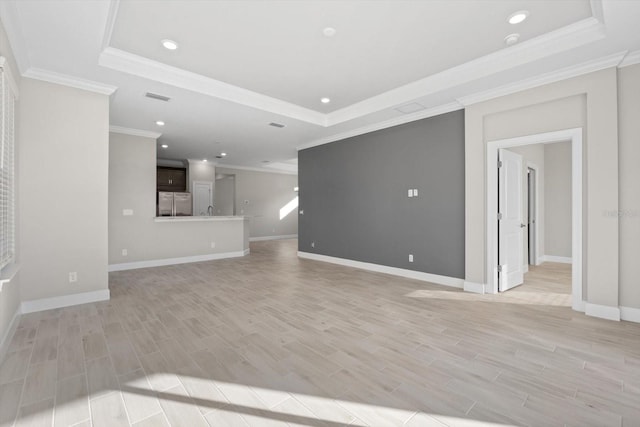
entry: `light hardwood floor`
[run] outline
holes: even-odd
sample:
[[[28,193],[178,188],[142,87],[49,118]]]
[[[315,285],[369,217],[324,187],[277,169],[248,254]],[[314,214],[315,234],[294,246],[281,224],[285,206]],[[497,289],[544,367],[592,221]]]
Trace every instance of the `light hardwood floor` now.
[[[640,426],[640,325],[589,318],[570,309],[570,266],[553,263],[530,269],[525,285],[501,295],[476,295],[445,287],[296,258],[296,240],[252,243],[251,255],[243,258],[113,273],[109,276],[112,300],[23,316],[0,371],[0,425],[85,426],[260,426],[283,425],[334,426],[348,425],[437,426],[508,425],[555,426]]]

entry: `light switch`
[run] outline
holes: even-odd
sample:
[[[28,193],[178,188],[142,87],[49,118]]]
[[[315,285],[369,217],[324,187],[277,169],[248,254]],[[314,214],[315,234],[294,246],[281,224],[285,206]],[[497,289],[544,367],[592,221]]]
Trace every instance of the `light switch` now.
[[[410,189],[408,191],[408,197],[413,197],[413,191],[414,190]]]
[[[418,189],[413,189],[413,195],[414,197],[418,197]]]

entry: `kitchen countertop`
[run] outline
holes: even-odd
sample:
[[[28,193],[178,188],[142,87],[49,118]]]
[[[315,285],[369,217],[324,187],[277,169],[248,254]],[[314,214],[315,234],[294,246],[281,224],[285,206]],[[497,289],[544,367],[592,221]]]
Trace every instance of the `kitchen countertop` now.
[[[167,216],[165,217],[155,217],[154,220],[156,222],[191,222],[200,221],[198,222],[207,221],[214,221],[245,220],[249,218],[242,216],[181,216],[175,217]]]

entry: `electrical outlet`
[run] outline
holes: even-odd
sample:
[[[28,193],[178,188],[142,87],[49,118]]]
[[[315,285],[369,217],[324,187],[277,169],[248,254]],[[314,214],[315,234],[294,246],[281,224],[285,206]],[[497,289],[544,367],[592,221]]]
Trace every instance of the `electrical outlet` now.
[[[133,210],[131,209],[123,209],[122,213],[124,217],[125,216],[132,216],[133,214]]]
[[[418,189],[413,189],[413,195],[414,197],[418,197]]]
[[[216,247],[216,243],[215,242],[211,242],[210,247],[211,245],[212,250],[213,249]]]
[[[410,263],[414,262],[414,259],[413,254],[409,254],[409,261]]]
[[[74,283],[77,282],[77,272],[69,272],[69,281],[70,283]]]
[[[413,197],[413,191],[414,190],[410,189],[408,191],[408,197],[411,197],[409,198]]]
[[[127,256],[128,254],[128,250],[126,249],[122,249],[122,256]]]

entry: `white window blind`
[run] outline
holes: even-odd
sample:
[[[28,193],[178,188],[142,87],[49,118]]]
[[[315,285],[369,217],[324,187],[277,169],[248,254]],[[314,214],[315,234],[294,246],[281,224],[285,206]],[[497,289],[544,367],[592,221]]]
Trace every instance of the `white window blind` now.
[[[0,270],[13,261],[15,248],[15,228],[14,195],[15,180],[14,175],[14,116],[15,98],[4,69],[0,67]]]

